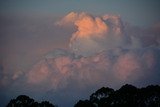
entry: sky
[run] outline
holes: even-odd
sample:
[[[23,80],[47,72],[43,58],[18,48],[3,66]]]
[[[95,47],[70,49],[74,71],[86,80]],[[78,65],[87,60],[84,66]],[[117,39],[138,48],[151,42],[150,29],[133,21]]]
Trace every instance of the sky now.
[[[122,85],[129,83],[140,87],[152,84],[156,84],[160,85],[160,79],[159,81],[160,71],[160,14],[159,10],[160,0],[110,0],[53,0],[0,0],[0,99],[2,99],[0,107],[6,105],[10,99],[22,94],[28,95],[37,100],[48,100],[60,107],[67,106],[69,107],[74,105],[79,99],[84,99],[99,88],[105,86],[117,89]]]
[[[159,14],[159,6],[160,4],[158,0],[153,0],[155,1],[147,0],[149,1],[144,0],[138,1],[139,0],[133,1],[129,0],[122,0],[118,1],[110,0],[101,0],[97,2],[97,0],[76,0],[67,0],[69,1],[63,0],[59,1],[51,0],[33,0],[35,1],[28,0],[30,1],[22,0],[10,0],[4,1],[6,0],[1,0],[1,5],[0,9],[2,13],[7,13],[12,14],[10,13],[29,14],[51,14],[55,16],[55,17],[58,16],[63,15],[71,11],[76,11],[80,12],[82,11],[91,13],[95,14],[99,14],[112,13],[121,15],[125,20],[137,25],[146,25],[156,23],[156,21],[158,21],[160,17]]]

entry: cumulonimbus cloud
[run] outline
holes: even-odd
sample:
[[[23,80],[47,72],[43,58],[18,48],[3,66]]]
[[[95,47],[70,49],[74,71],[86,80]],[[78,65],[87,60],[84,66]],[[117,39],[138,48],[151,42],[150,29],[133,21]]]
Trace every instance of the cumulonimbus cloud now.
[[[144,46],[145,43],[141,41],[141,37],[137,38],[136,32],[128,34],[129,28],[124,25],[120,17],[115,15],[104,15],[99,17],[95,17],[89,14],[83,12],[79,13],[71,12],[59,21],[56,25],[62,26],[66,26],[71,25],[78,29],[71,35],[70,44],[71,52],[61,49],[56,50],[45,57],[45,59],[36,64],[31,71],[27,74],[28,81],[29,84],[39,84],[45,81],[52,89],[62,88],[66,87],[74,81],[75,84],[78,84],[83,87],[86,83],[89,86],[93,85],[96,86],[102,83],[103,85],[112,84],[116,85],[125,82],[131,82],[133,83],[150,77],[150,75],[152,80],[158,73],[159,56],[160,51],[157,46]],[[37,76],[40,78],[33,78]]]
[[[144,46],[145,43],[141,41],[143,34],[138,39],[136,32],[128,34],[129,29],[124,26],[120,16],[113,15],[105,15],[101,17],[95,17],[89,14],[83,12],[79,13],[71,12],[63,18],[59,22],[55,23],[60,26],[66,26],[71,25],[77,28],[76,32],[72,33],[70,40],[70,44],[71,52],[66,50],[60,49],[54,51],[46,55],[44,60],[43,60],[38,63],[31,69],[27,75],[27,82],[30,84],[40,84],[44,82],[51,87],[49,89],[55,89],[59,88],[66,87],[74,81],[75,84],[79,84],[79,86],[85,86],[84,83],[89,86],[93,85],[96,86],[103,83],[103,85],[112,84],[116,85],[125,82],[131,82],[133,83],[145,78],[149,78],[151,73],[152,75],[153,73],[152,80],[156,75],[153,74],[158,74],[159,55],[160,51],[157,46]]]
[[[74,32],[70,35],[69,50],[57,49],[52,52],[50,52],[46,55],[27,72],[23,73],[17,71],[12,77],[12,81],[18,81],[19,85],[12,84],[13,87],[18,86],[23,90],[22,83],[25,87],[29,86],[32,90],[35,89],[35,92],[39,91],[45,93],[54,92],[52,93],[63,92],[61,90],[70,91],[70,93],[74,93],[76,87],[76,95],[85,94],[81,91],[89,89],[94,87],[98,88],[103,86],[107,86],[116,87],[125,83],[129,83],[137,85],[156,84],[160,84],[159,78],[160,74],[160,47],[159,36],[160,32],[159,27],[146,29],[145,30],[128,25],[124,24],[120,16],[115,15],[111,15],[95,16],[83,12],[81,13],[71,12],[59,21],[55,25],[74,28]],[[4,77],[0,77],[1,81]],[[25,81],[21,81],[23,77]],[[69,88],[73,88],[72,90]]]

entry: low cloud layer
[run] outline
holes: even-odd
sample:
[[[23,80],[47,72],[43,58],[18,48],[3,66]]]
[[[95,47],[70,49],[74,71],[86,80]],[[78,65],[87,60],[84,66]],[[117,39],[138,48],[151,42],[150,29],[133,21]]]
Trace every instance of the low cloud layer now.
[[[69,97],[68,102],[73,102],[80,97],[84,97],[87,92],[95,90],[103,86],[107,86],[115,88],[127,83],[130,83],[134,85],[142,86],[152,84],[160,84],[159,78],[160,74],[160,35],[160,27],[157,25],[146,29],[135,27],[123,22],[120,16],[114,15],[110,15],[94,16],[87,13],[82,12],[82,13],[71,12],[65,16],[60,20],[56,22],[54,27],[60,27],[72,29],[73,33],[70,36],[69,44],[68,45],[69,49],[56,49],[43,56],[40,61],[35,64],[26,72],[17,71],[12,74],[8,76],[4,75],[3,66],[0,66],[0,74],[3,74],[3,76],[0,75],[0,85],[3,86],[2,90],[5,90],[6,85],[2,80],[5,78],[10,78],[6,80],[14,82],[5,83],[11,85],[12,89],[7,91],[11,93],[15,91],[15,87],[18,87],[22,93],[26,92],[26,88],[31,90],[28,93],[32,95],[32,93],[36,94],[35,97],[39,91],[42,95],[37,96],[48,96],[47,99],[51,99],[54,97],[50,95],[56,96],[55,100],[59,103],[63,100],[67,105],[66,96]]]
[[[55,50],[55,52],[57,51],[61,51],[62,55],[58,56],[53,56],[49,58],[46,58],[35,65],[31,71],[30,71],[27,76],[29,85],[30,84],[42,84],[43,82],[47,82],[47,87],[49,83],[50,89],[55,89],[64,88],[66,87],[73,82],[72,86],[73,85],[78,83],[81,88],[85,88],[92,85],[97,86],[110,85],[115,86],[119,84],[128,83],[135,83],[135,82],[143,80],[145,78],[149,78],[155,80],[159,83],[158,79],[156,80],[155,76],[159,75],[159,66],[159,58],[160,50],[156,48],[152,49],[154,48],[148,47],[150,48],[138,49],[131,50],[125,49],[120,49],[100,52],[98,54],[87,57],[81,57],[77,58],[77,57],[71,54],[70,55],[66,54],[66,50]],[[55,54],[54,51],[53,54]]]

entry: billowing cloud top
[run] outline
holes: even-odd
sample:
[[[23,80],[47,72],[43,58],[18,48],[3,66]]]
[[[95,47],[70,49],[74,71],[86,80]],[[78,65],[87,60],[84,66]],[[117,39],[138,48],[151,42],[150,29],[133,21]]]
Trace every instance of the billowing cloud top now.
[[[83,13],[79,13],[72,12],[67,15],[61,20],[57,22],[57,25],[62,26],[71,25],[76,26],[77,30],[77,31],[73,33],[71,38],[70,39],[70,47],[73,52],[78,55],[87,56],[92,54],[97,53],[101,51],[118,47],[124,45],[126,41],[125,40],[123,36],[124,36],[123,29],[123,25],[119,16],[113,15],[105,15],[101,17],[95,17],[89,14],[82,12]]]
[[[77,32],[76,30],[75,35],[78,35],[83,37],[84,36],[88,36],[101,35],[107,32],[108,31],[108,27],[104,22],[102,18],[98,17],[94,17],[88,14],[83,12],[82,13],[78,13],[72,12],[67,15],[61,20],[56,23],[56,24],[61,26],[73,24],[74,25],[77,27]]]

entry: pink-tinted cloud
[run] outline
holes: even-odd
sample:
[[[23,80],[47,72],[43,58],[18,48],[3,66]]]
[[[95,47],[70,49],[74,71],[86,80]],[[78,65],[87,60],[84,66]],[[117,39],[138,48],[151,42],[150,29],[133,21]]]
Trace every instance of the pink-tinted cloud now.
[[[12,88],[17,87],[22,90],[25,90],[26,87],[32,91],[31,93],[37,93],[42,92],[43,95],[49,93],[53,98],[52,94],[66,98],[66,93],[76,93],[75,96],[84,95],[85,90],[93,89],[97,89],[103,86],[116,87],[123,84],[130,83],[138,85],[155,84],[160,84],[159,78],[160,74],[160,60],[159,37],[159,27],[147,29],[140,29],[132,26],[126,25],[122,21],[120,16],[114,15],[107,15],[96,17],[89,14],[83,12],[81,13],[71,12],[63,18],[55,24],[59,26],[64,26],[72,30],[74,32],[68,33],[66,29],[64,34],[60,35],[63,37],[67,32],[71,38],[68,38],[69,44],[70,46],[68,50],[58,49],[55,50],[42,57],[40,61],[36,63],[27,72],[16,71],[12,74],[9,75],[1,72],[2,76],[0,74],[0,85],[7,84],[7,81],[11,83]],[[46,47],[43,51],[43,53],[46,53]],[[17,92],[17,89],[9,93]],[[65,95],[61,96],[62,92]],[[60,32],[63,32],[63,28]],[[35,51],[39,53],[41,51]],[[36,55],[37,53],[33,54]]]
[[[126,83],[131,82],[136,82],[144,78],[144,77],[148,77],[152,74],[154,73],[149,70],[155,70],[156,66],[157,66],[158,62],[155,58],[155,51],[149,48],[144,49],[146,50],[134,49],[134,51],[130,50],[121,49],[118,51],[104,51],[98,54],[87,57],[79,57],[79,58],[75,56],[71,53],[65,52],[65,50],[60,50],[62,51],[57,53],[62,53],[60,54],[62,55],[58,56],[53,51],[53,57],[49,57],[44,61],[35,65],[35,66],[30,72],[29,70],[29,74],[27,77],[28,81],[30,81],[30,84],[35,84],[37,85],[42,83],[43,82],[49,84],[51,90],[52,89],[66,88],[70,86],[69,84],[72,84],[72,86],[77,85],[75,86],[83,89],[83,88],[92,86],[115,85],[120,84],[126,82]]]
[[[119,16],[113,15],[105,15],[102,17],[95,17],[87,13],[81,12],[83,13],[79,13],[71,12],[59,21],[57,22],[59,26],[65,26],[71,24],[77,29],[72,35],[70,39],[70,43],[69,45],[71,49],[75,54],[80,55],[87,56],[95,53],[99,53],[99,52],[104,50],[113,48],[121,46],[125,44],[126,42],[123,31],[123,25]]]
[[[81,37],[92,36],[101,36],[106,33],[107,33],[108,29],[108,26],[104,23],[102,19],[98,17],[94,18],[88,15],[84,15],[82,18],[76,21],[75,20],[75,24],[77,27],[77,32],[76,32],[73,34]]]
[[[128,54],[121,55],[119,56],[116,62],[113,67],[113,71],[115,72],[116,77],[120,79],[121,80],[126,80],[130,78],[130,79],[136,75],[133,74],[139,73],[137,74],[141,74],[141,71],[144,69],[142,69],[143,67],[139,59],[139,56],[135,55],[132,53],[126,53]]]
[[[37,65],[34,66],[32,70],[28,73],[28,82],[31,83],[35,84],[42,83],[42,81],[44,81],[48,78],[50,74],[50,70],[49,69],[43,61],[44,60],[40,61]],[[38,67],[38,71],[37,69]]]
[[[156,60],[156,56],[159,51],[156,46],[154,51],[151,47],[143,47],[144,42],[141,42],[141,39],[134,35],[135,33],[128,34],[124,26],[120,16],[112,15],[105,15],[101,18],[102,17],[94,17],[86,13],[79,13],[71,12],[62,19],[57,24],[61,26],[71,24],[78,29],[71,35],[70,42],[70,46],[71,52],[61,49],[48,54],[45,59],[35,65],[29,72],[27,76],[27,80],[29,81],[29,84],[39,84],[43,82],[47,83],[51,87],[48,89],[67,88],[70,84],[77,85],[82,88],[89,86],[111,85],[116,85],[125,82],[131,82],[133,83],[139,80],[144,79],[144,77],[148,77],[152,74],[151,70],[157,73],[156,68],[159,60]]]

